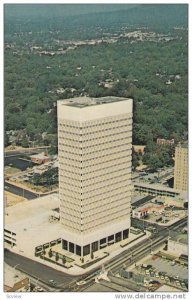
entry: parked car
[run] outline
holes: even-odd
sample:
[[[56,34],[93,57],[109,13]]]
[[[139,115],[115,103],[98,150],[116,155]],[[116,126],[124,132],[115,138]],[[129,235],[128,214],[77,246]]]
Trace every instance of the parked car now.
[[[86,284],[86,281],[83,280],[76,283],[79,287],[80,286]]]
[[[49,279],[49,283],[55,286],[56,284],[56,282],[55,281],[51,279],[50,281]]]
[[[168,276],[165,276],[165,280],[168,281],[170,280]]]
[[[40,287],[36,287],[36,291],[39,292],[43,292],[45,290]]]
[[[149,284],[149,286],[158,287],[162,284],[158,281],[156,280],[151,280]]]
[[[181,282],[181,284],[182,288],[186,288],[186,284],[183,282]]]

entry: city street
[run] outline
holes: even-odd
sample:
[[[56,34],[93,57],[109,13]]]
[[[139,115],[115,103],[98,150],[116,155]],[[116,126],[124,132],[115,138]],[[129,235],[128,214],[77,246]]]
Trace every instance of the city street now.
[[[29,200],[32,200],[39,197],[43,196],[45,195],[40,195],[37,193],[32,192],[27,190],[20,187],[18,187],[12,184],[5,182],[4,188],[5,190],[14,194],[25,198]]]
[[[132,218],[131,219],[131,226],[138,228],[141,228],[139,229],[143,230],[147,229],[147,227],[151,226],[157,229],[157,231],[160,231],[165,227],[158,224],[154,223],[153,224],[149,222],[142,219]]]
[[[49,281],[49,280],[53,280],[56,282],[56,286],[63,287],[77,280],[77,281],[82,277],[78,276],[72,276],[56,270],[40,263],[36,262],[32,260],[17,254],[13,253],[9,251],[5,250],[4,255],[4,261],[9,265],[13,267],[15,267],[19,270],[23,271],[36,279],[45,283],[50,286]]]
[[[35,199],[39,197],[42,197],[49,194],[55,193],[55,190],[51,192],[42,194],[37,193],[29,191],[29,190],[16,186],[13,184],[6,182],[5,181],[4,189],[9,192],[14,194],[25,198],[29,200],[31,200]]]
[[[5,251],[4,259],[6,263],[20,270],[22,270],[31,276],[49,285],[49,280],[54,280],[59,288],[65,291],[72,291],[76,286],[75,282],[78,281],[84,280],[88,282],[93,280],[96,273],[100,268],[98,267],[89,272],[85,275],[79,276],[72,276],[59,271],[53,269],[42,264],[17,254],[13,253],[9,251]],[[131,254],[135,262],[140,259],[146,256],[146,253],[150,253],[151,249],[149,243],[141,242],[134,246],[113,258],[109,262],[105,264],[105,268],[110,269],[114,272],[118,270],[126,263],[130,265],[134,262],[127,262]],[[188,218],[183,218],[185,219],[179,221],[172,225],[168,228],[164,228],[155,235],[152,239],[153,245],[158,244],[163,242],[169,234],[170,230],[185,226]],[[79,289],[80,292],[80,286]]]

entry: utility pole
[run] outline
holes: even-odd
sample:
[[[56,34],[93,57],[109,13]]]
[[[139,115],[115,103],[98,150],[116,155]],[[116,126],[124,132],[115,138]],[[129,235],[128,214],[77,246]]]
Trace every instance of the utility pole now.
[[[152,252],[152,242],[153,242],[151,238],[149,238],[150,240],[150,255]]]
[[[146,228],[145,227],[145,220],[143,218],[143,229],[144,233]]]

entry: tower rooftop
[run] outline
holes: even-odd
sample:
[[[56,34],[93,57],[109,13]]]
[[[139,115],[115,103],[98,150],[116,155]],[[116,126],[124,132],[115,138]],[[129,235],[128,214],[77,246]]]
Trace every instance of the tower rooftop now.
[[[62,105],[75,107],[79,108],[83,108],[85,107],[99,105],[122,101],[129,100],[128,98],[117,97],[113,96],[102,97],[98,98],[87,97],[83,96],[85,97],[78,97],[69,99],[59,100],[59,101],[61,104]]]

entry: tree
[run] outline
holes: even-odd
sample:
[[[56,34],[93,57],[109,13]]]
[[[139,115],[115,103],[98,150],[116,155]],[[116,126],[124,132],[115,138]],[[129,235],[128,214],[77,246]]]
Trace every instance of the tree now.
[[[53,254],[51,247],[48,253],[48,254],[50,258],[54,255]]]
[[[89,94],[89,96],[103,96],[110,95],[128,97],[134,97],[133,144],[140,144],[145,145],[148,141],[147,133],[151,130],[154,140],[158,137],[168,138],[175,133],[178,142],[182,137],[183,132],[187,130],[188,122],[187,116],[188,112],[188,65],[187,30],[170,30],[174,24],[186,24],[187,29],[185,13],[181,13],[183,22],[177,19],[173,13],[167,13],[164,8],[160,18],[161,22],[157,24],[155,14],[147,14],[143,10],[135,14],[132,19],[133,31],[142,14],[144,25],[147,19],[149,31],[164,33],[176,37],[171,41],[160,40],[158,36],[156,42],[149,41],[147,37],[141,42],[132,42],[136,39],[124,37],[121,26],[123,21],[126,26],[128,18],[122,10],[114,15],[116,21],[122,19],[122,22],[116,22],[113,17],[108,18],[105,14],[100,24],[101,30],[94,29],[92,25],[98,22],[96,15],[92,15],[90,19],[83,20],[82,26],[77,26],[82,22],[81,18],[75,18],[76,26],[69,26],[74,24],[74,18],[68,19],[67,30],[62,29],[66,26],[59,19],[52,21],[50,18],[49,27],[42,17],[36,22],[26,22],[28,16],[22,16],[18,27],[16,23],[17,18],[6,18],[5,35],[6,46],[5,51],[5,130],[20,130],[27,127],[27,133],[31,140],[42,139],[36,135],[44,133],[57,133],[57,112],[54,103],[60,98],[66,99],[83,94]],[[43,43],[46,50],[57,51],[58,47],[48,31],[57,32],[57,39],[61,41],[65,39],[73,40],[80,37],[84,40],[102,37],[103,28],[108,28],[110,35],[114,35],[114,27],[111,22],[117,25],[116,31],[120,33],[117,38],[117,43],[109,43],[105,42],[88,45],[77,46],[75,51],[71,51],[68,45],[62,45],[62,49],[67,49],[66,55],[38,55],[39,50],[29,50],[29,45],[39,45]],[[113,89],[109,89],[99,86],[99,82],[103,82],[107,79],[111,79],[114,83]],[[56,91],[62,86],[66,92],[59,96]],[[51,153],[56,154],[56,143],[52,143]],[[18,45],[15,49],[18,54],[14,52],[10,45]],[[173,83],[169,85],[165,84],[169,79]],[[175,79],[176,74],[180,74],[180,79]],[[22,34],[33,30],[33,34]],[[83,66],[81,70],[76,70],[79,65]],[[42,35],[37,34],[40,30],[45,33]],[[71,88],[75,88],[77,90],[72,93]],[[171,22],[169,27],[167,19]],[[34,18],[32,13],[30,19]]]
[[[40,185],[41,181],[41,177],[40,174],[34,174],[32,178],[32,183],[35,185]]]
[[[62,258],[63,265],[64,264],[66,263],[66,259],[64,255]]]
[[[134,171],[136,168],[137,167],[140,165],[140,158],[138,154],[134,151],[134,148],[132,148],[132,167]]]
[[[27,137],[26,136],[22,139],[21,144],[21,146],[25,148],[28,148],[29,146],[29,142]]]
[[[5,133],[4,138],[4,146],[6,147],[10,145],[9,141],[9,137],[8,137],[7,133]]]
[[[161,167],[162,167],[162,164],[159,158],[156,154],[154,154],[150,156],[148,161],[147,163],[148,167],[152,170],[151,171],[155,172],[156,171]]]
[[[58,154],[58,146],[56,145],[51,144],[51,146],[48,151],[50,155],[54,155]]]
[[[59,255],[57,251],[55,255],[55,260],[58,261],[59,259]]]
[[[38,130],[35,124],[32,123],[28,123],[26,127],[27,133],[29,137],[33,140],[35,136],[35,134],[36,134]],[[36,120],[33,121],[36,122]]]
[[[133,156],[132,161],[132,166],[133,170],[137,170],[136,169],[140,164],[138,158],[135,156]]]

